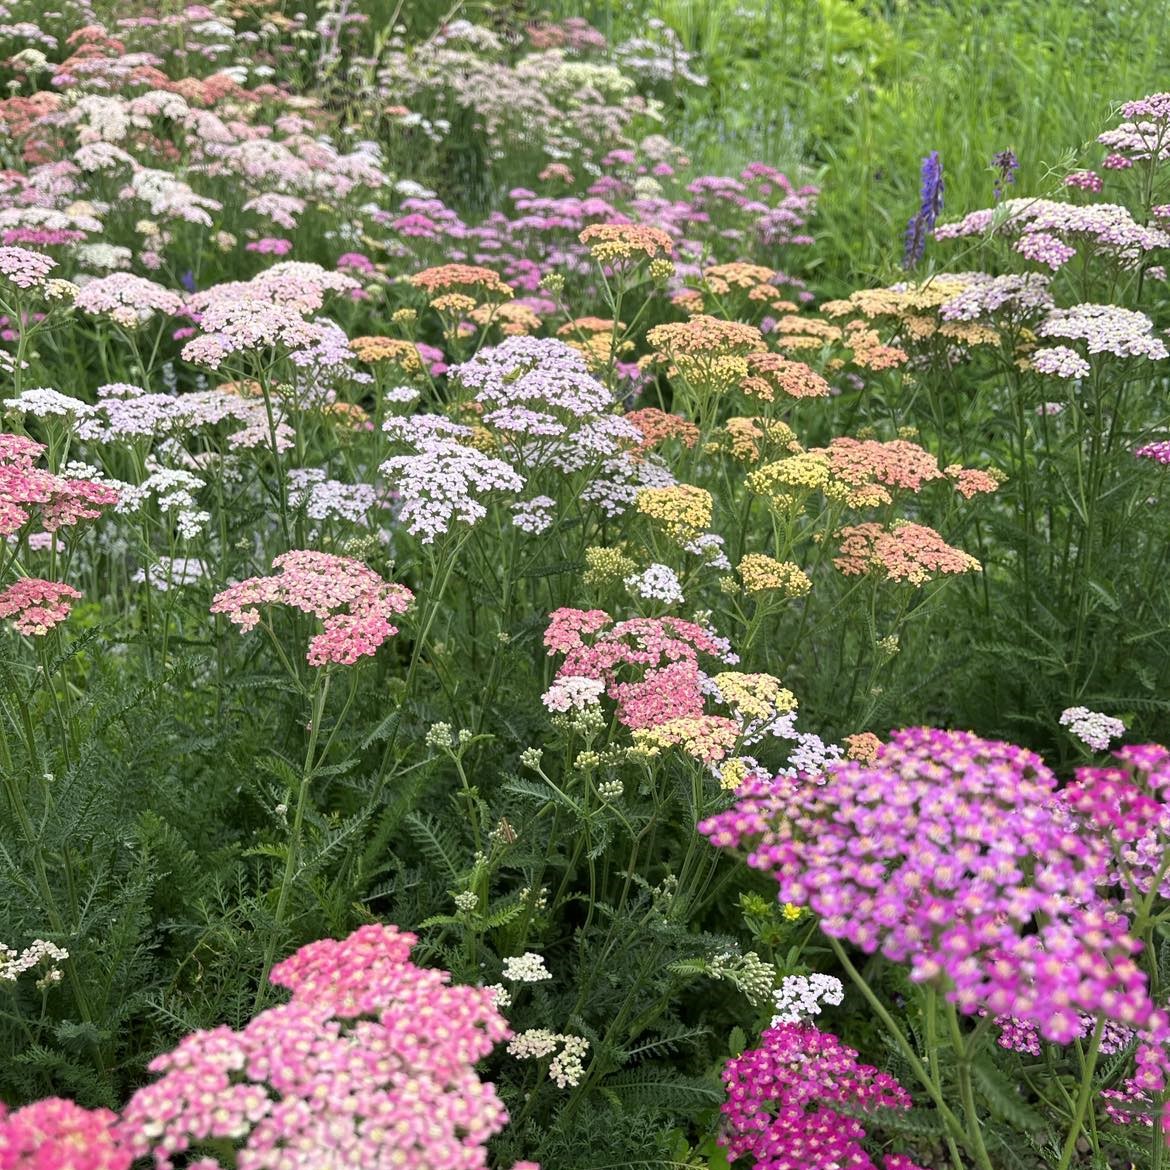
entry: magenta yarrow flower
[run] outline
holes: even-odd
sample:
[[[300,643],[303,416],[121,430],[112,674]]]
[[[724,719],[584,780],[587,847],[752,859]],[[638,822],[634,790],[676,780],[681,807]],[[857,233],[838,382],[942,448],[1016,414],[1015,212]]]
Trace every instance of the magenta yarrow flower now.
[[[213,600],[210,612],[224,614],[245,632],[254,628],[260,621],[260,608],[276,604],[288,605],[321,619],[324,630],[310,639],[307,660],[312,666],[353,665],[359,658],[375,654],[378,648],[398,631],[389,619],[407,611],[414,595],[406,586],[385,582],[374,570],[354,559],[316,551],[294,550],[276,557],[272,566],[280,571],[272,576],[249,578],[220,592]]]
[[[779,900],[812,909],[826,934],[908,966],[911,980],[935,983],[962,1012],[1008,1015],[1035,1025],[1045,1039],[1064,1044],[1077,1035],[1082,1014],[1099,1017],[1161,1037],[1168,1023],[1152,1002],[1123,907],[1109,896],[1111,864],[1107,845],[1057,793],[1057,779],[1038,756],[1024,749],[965,733],[921,728],[896,731],[871,765],[854,761],[830,765],[824,777],[745,781],[737,806],[702,823],[699,830],[718,846],[747,848],[749,866],[771,873],[779,885]]]
[[[853,1114],[864,1109],[910,1110],[911,1098],[893,1077],[859,1061],[858,1054],[833,1035],[808,1024],[785,1023],[762,1033],[759,1046],[728,1061],[722,1073],[728,1096],[722,1108],[726,1128],[721,1140],[730,1161],[749,1156],[756,1170],[808,1170],[812,1167],[840,1166],[856,1170],[877,1170],[877,1166],[862,1144],[868,1133]],[[888,1154],[881,1164],[888,1170],[922,1170],[907,1157]]]
[[[1170,465],[1170,440],[1159,440],[1142,446],[1134,451],[1135,456],[1150,459],[1163,465]]]

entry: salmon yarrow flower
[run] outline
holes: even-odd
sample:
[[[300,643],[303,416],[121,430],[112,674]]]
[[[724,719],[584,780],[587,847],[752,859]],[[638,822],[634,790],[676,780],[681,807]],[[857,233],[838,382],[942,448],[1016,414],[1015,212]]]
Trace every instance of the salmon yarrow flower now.
[[[473,290],[478,299],[501,300],[511,300],[514,295],[513,289],[494,271],[485,267],[461,264],[449,264],[428,268],[407,278],[411,285],[425,291],[432,299],[445,293]]]
[[[716,434],[708,449],[725,450],[737,461],[754,463],[763,458],[770,458],[783,453],[796,453],[802,450],[795,434],[788,425],[778,420],[755,417],[731,417]]]
[[[745,592],[752,595],[768,592],[778,592],[787,597],[804,597],[811,591],[812,583],[807,574],[797,565],[791,562],[782,562],[764,554],[753,553],[743,556],[737,567]]]
[[[711,494],[704,489],[688,484],[678,484],[673,486],[643,488],[637,494],[637,510],[661,526],[670,538],[680,544],[692,541],[709,527],[712,518],[713,502]]]
[[[943,472],[953,483],[956,491],[967,500],[978,494],[989,494],[997,491],[1006,478],[998,469],[985,470],[976,468],[966,468],[956,464],[945,467]]]
[[[870,439],[860,440],[848,437],[839,437],[832,440],[827,448],[814,449],[812,453],[826,455],[833,483],[846,489],[845,501],[855,507],[875,506],[893,502],[888,488],[897,488],[917,493],[926,482],[942,478],[944,474],[934,457],[917,444],[904,439],[882,442]]]
[[[744,393],[767,402],[773,402],[778,395],[797,399],[828,396],[832,392],[828,382],[805,363],[791,360],[778,353],[750,353],[747,358],[748,375],[740,385]]]
[[[887,344],[876,330],[866,327],[862,322],[854,321],[847,326],[843,340],[851,351],[851,363],[860,368],[876,372],[898,368],[909,362],[910,358],[905,349],[895,345]]]
[[[21,633],[31,636],[42,636],[67,618],[73,601],[83,597],[79,591],[64,583],[24,576],[0,592],[0,618],[11,619],[15,628]]]
[[[272,566],[280,572],[270,576],[249,578],[216,594],[210,612],[225,615],[244,631],[251,631],[260,621],[260,608],[277,604],[287,605],[318,618],[323,623],[323,631],[311,638],[306,658],[310,665],[353,664],[361,657],[373,655],[383,642],[399,632],[389,618],[407,611],[414,594],[404,586],[384,581],[373,569],[351,558],[310,550],[294,550],[277,557]]]
[[[704,268],[702,274],[704,279],[714,291],[722,291],[728,288],[735,288],[749,290],[768,283],[776,276],[776,271],[765,266],[744,262],[729,262]]]
[[[700,429],[693,423],[678,415],[669,413],[655,407],[645,407],[628,413],[623,417],[638,429],[642,436],[642,440],[638,445],[638,450],[643,451],[656,447],[674,438],[678,439],[688,448],[693,448],[700,435]]]
[[[729,321],[700,313],[684,322],[675,322],[658,325],[648,331],[647,340],[657,351],[660,359],[670,359],[685,377],[689,377],[688,371],[701,369],[704,362],[762,352],[766,349],[762,334],[754,326],[736,321]]]
[[[668,234],[661,229],[639,224],[591,224],[578,234],[579,242],[587,247],[593,259],[599,264],[610,265],[623,261],[648,259],[669,258],[673,252],[673,242]]]
[[[882,745],[881,741],[873,732],[860,732],[845,737],[846,759],[870,763],[874,762]]]
[[[837,568],[847,576],[877,571],[893,581],[906,581],[915,585],[924,584],[940,574],[957,574],[982,571],[979,561],[966,552],[948,545],[938,532],[926,526],[904,521],[897,521],[888,529],[874,522],[843,528],[839,534],[839,554],[834,559]]]

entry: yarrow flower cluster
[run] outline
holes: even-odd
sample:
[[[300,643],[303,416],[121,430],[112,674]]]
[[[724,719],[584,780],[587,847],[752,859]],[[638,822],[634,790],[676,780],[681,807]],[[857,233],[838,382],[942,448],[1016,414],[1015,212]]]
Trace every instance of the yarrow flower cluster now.
[[[11,619],[14,626],[20,633],[31,636],[43,636],[68,617],[73,601],[80,599],[83,594],[65,583],[23,576],[0,592],[0,618]]]
[[[66,961],[69,957],[68,951],[47,940],[35,939],[33,943],[19,952],[0,942],[0,982],[16,982],[20,976],[45,963],[48,969],[38,982],[38,986],[46,986],[59,982],[63,974],[55,964]]]
[[[1143,445],[1134,451],[1135,457],[1147,458],[1164,465],[1170,465],[1170,440],[1160,440]]]
[[[427,545],[449,532],[456,521],[473,526],[488,515],[486,500],[496,493],[519,493],[526,482],[509,463],[465,444],[456,438],[442,437],[438,430],[429,435],[416,426],[415,437],[408,439],[416,448],[416,453],[394,456],[380,464],[380,472],[397,491],[399,497],[398,514],[408,531]],[[469,429],[450,424],[457,434],[470,434]],[[391,434],[391,424],[398,420],[389,420],[385,428]],[[416,421],[430,416],[417,416]]]
[[[20,531],[32,518],[35,508],[39,513],[41,524],[49,533],[78,524],[81,520],[98,518],[102,508],[117,502],[118,494],[112,487],[86,478],[65,478],[36,467],[36,461],[45,449],[43,445],[20,435],[0,434],[0,536],[8,536]]]
[[[1034,1024],[1046,1039],[1063,1044],[1077,1035],[1083,1013],[1161,1034],[1166,1020],[1151,1001],[1125,916],[1097,888],[1107,886],[1108,858],[1097,838],[1081,833],[1057,794],[1057,780],[1039,757],[1023,749],[959,732],[913,729],[895,732],[872,764],[853,761],[832,765],[823,778],[744,782],[736,807],[701,824],[699,830],[720,847],[748,847],[748,864],[775,876],[780,900],[813,909],[825,934],[907,965],[912,981],[935,983],[962,1012],[1012,1016]]]
[[[936,531],[926,526],[904,521],[897,521],[888,529],[874,522],[843,528],[839,534],[839,553],[834,559],[835,566],[847,577],[871,571],[882,573],[891,581],[923,585],[939,574],[958,574],[981,571],[981,565],[974,557],[947,544]]]
[[[654,600],[667,605],[681,605],[685,599],[681,583],[675,572],[666,565],[655,563],[647,567],[643,572],[631,575],[624,582],[627,588],[636,595],[645,600]]]
[[[502,977],[508,980],[527,983],[535,983],[551,980],[552,976],[546,967],[544,958],[535,952],[525,952],[524,954],[504,959]]]
[[[508,1043],[507,1052],[517,1059],[532,1059],[541,1060],[551,1056],[547,1076],[561,1089],[578,1086],[585,1072],[584,1061],[590,1046],[585,1038],[571,1034],[555,1033],[545,1029],[530,1029],[513,1037]]]
[[[152,1155],[159,1170],[171,1170],[191,1155],[227,1142],[237,1152],[235,1164],[259,1170],[318,1170],[323,1165],[479,1170],[487,1165],[486,1141],[503,1126],[507,1116],[491,1085],[479,1081],[473,1066],[509,1033],[488,989],[450,986],[447,972],[417,968],[408,959],[415,937],[392,926],[369,925],[340,941],[327,939],[308,945],[272,969],[271,982],[291,990],[291,1002],[262,1012],[238,1032],[225,1027],[193,1033],[149,1066],[159,1079],[134,1093],[123,1114],[118,1133],[132,1157]],[[212,1155],[196,1162],[204,1170],[218,1170],[222,1163]]]
[[[807,1018],[821,1014],[822,1004],[838,1006],[844,1001],[844,989],[840,980],[833,976],[813,972],[810,976],[791,975],[784,977],[780,988],[773,992],[777,1011],[769,1026],[774,1027],[784,1024],[796,1024]]]
[[[1111,741],[1125,734],[1126,726],[1122,720],[1094,711],[1082,706],[1074,706],[1064,710],[1059,717],[1059,722],[1062,727],[1067,727],[1074,736],[1088,746],[1100,751],[1107,750]]]
[[[858,1061],[858,1054],[834,1036],[807,1024],[785,1023],[765,1030],[758,1046],[727,1062],[722,1074],[728,1097],[722,1108],[727,1132],[721,1139],[730,1161],[749,1156],[756,1170],[807,1170],[811,1167],[847,1166],[852,1170],[877,1170],[877,1165],[865,1149],[866,1129],[853,1115],[860,1110],[879,1108],[907,1111],[913,1102],[894,1078]],[[886,1170],[922,1170],[907,1157],[890,1153],[881,1161]]]
[[[117,1115],[106,1109],[88,1110],[62,1098],[46,1098],[11,1112],[0,1103],[0,1170],[129,1170],[133,1159],[131,1152],[119,1140]]]
[[[294,550],[277,557],[272,566],[280,571],[272,576],[249,578],[216,594],[210,612],[224,614],[245,632],[251,630],[261,621],[260,609],[274,604],[289,605],[322,621],[323,631],[311,638],[306,658],[313,667],[331,664],[352,665],[361,657],[373,655],[384,642],[398,632],[390,619],[407,611],[414,597],[408,588],[384,581],[376,572],[354,559],[316,551]]]

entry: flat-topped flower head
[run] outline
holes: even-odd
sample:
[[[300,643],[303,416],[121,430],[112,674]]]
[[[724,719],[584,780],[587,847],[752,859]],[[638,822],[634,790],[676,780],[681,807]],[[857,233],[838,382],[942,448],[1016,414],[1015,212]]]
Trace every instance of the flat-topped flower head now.
[[[811,591],[812,583],[807,574],[793,562],[781,562],[765,554],[751,553],[744,556],[736,567],[741,579],[744,591],[750,595],[773,593],[792,598],[805,596]]]
[[[49,279],[49,275],[57,266],[57,262],[50,256],[17,246],[2,246],[0,250],[0,280],[9,284],[20,290],[37,289],[44,287]]]
[[[331,664],[352,665],[361,657],[372,656],[383,643],[399,631],[390,619],[407,611],[414,596],[406,587],[384,581],[373,569],[351,558],[309,550],[294,550],[277,557],[272,566],[280,571],[272,576],[249,578],[218,593],[212,601],[211,613],[221,613],[246,632],[260,623],[261,609],[273,605],[289,605],[322,621],[323,631],[310,639],[307,660],[313,667]]]
[[[24,436],[0,434],[0,536],[12,535],[31,522],[34,514],[39,513],[41,524],[48,533],[78,524],[81,520],[98,518],[105,507],[118,503],[118,492],[110,485],[86,478],[68,478],[37,467],[36,461],[46,448]]]
[[[450,377],[475,394],[475,400],[487,409],[516,406],[553,412],[563,419],[583,419],[611,411],[615,405],[613,394],[590,373],[589,367],[581,353],[562,341],[548,338],[512,337],[499,345],[483,349],[470,361],[451,367]]]
[[[594,260],[603,265],[613,265],[623,262],[669,258],[673,253],[673,242],[669,234],[661,229],[639,224],[609,224],[591,224],[579,233],[579,242],[587,247]]]
[[[731,1162],[747,1157],[758,1170],[808,1170],[812,1167],[848,1167],[852,1170],[876,1170],[877,1165],[863,1146],[868,1134],[856,1115],[877,1109],[909,1111],[912,1099],[893,1077],[859,1061],[857,1052],[843,1044],[837,1037],[801,1021],[775,1023],[760,1036],[759,1045],[728,1061],[722,1073],[728,1096],[722,1108],[726,1129],[720,1140]],[[887,1170],[922,1170],[906,1157],[886,1154],[881,1163]],[[828,986],[822,994],[828,1003],[840,1000]]]
[[[10,619],[18,632],[32,636],[43,636],[67,618],[73,601],[82,598],[82,593],[65,583],[24,576],[0,592],[0,618]]]
[[[759,329],[748,324],[700,314],[684,322],[667,323],[650,329],[647,335],[649,343],[676,363],[680,357],[705,357],[735,355],[763,352],[767,349]]]
[[[1126,728],[1123,721],[1100,712],[1093,711],[1083,706],[1073,706],[1062,711],[1059,720],[1060,725],[1069,729],[1070,733],[1087,746],[1099,751],[1107,750],[1111,741],[1125,734]]]
[[[822,777],[745,781],[736,807],[701,824],[700,831],[721,847],[747,847],[749,865],[774,875],[780,900],[812,909],[826,934],[908,965],[912,981],[935,983],[962,1012],[1013,1016],[1034,1024],[1046,1039],[1063,1044],[1080,1035],[1082,1014],[1099,1016],[1138,1030],[1163,1024],[1151,1000],[1122,908],[1109,898],[1110,856],[1100,835],[1087,833],[1058,791],[1056,777],[1034,752],[967,734],[922,728],[895,732],[872,760],[835,763]]]
[[[748,376],[741,382],[741,388],[745,394],[769,402],[785,397],[798,399],[829,396],[832,392],[828,382],[805,363],[789,359],[779,354],[763,352],[749,354],[747,358]]]
[[[998,206],[973,212],[956,222],[937,226],[934,231],[935,238],[941,240],[993,234],[1015,240],[1015,249],[1019,254],[1056,272],[1083,248],[1094,254],[1111,258],[1122,268],[1132,268],[1139,264],[1148,252],[1170,246],[1170,235],[1158,228],[1139,224],[1125,207],[1116,204],[1096,203],[1080,204],[1043,199],[1018,198],[1002,201]]]
[[[482,266],[459,264],[447,264],[426,269],[409,277],[408,281],[413,286],[426,292],[432,299],[446,293],[472,292],[478,300],[511,300],[514,295],[513,289],[493,270]]]
[[[1159,440],[1141,446],[1134,451],[1135,457],[1150,459],[1162,465],[1170,465],[1170,440]]]
[[[89,282],[80,288],[74,299],[75,307],[96,316],[105,316],[124,328],[132,329],[149,320],[156,312],[168,316],[176,315],[184,306],[183,297],[153,281],[124,272],[117,272]]]
[[[1127,745],[1114,753],[1112,761],[1105,767],[1085,767],[1078,769],[1074,780],[1061,793],[1066,802],[1100,834],[1111,854],[1110,880],[1127,889],[1133,900],[1149,896],[1156,885],[1160,897],[1170,896],[1170,875],[1164,872],[1164,861],[1170,846],[1170,750],[1160,745]],[[1106,744],[1118,731],[1109,727],[1098,730]]]
[[[322,1166],[444,1167],[450,1170],[487,1170],[486,1141],[502,1128],[507,1115],[492,1086],[480,1081],[473,1066],[510,1034],[488,988],[451,986],[448,972],[418,968],[408,960],[414,936],[370,924],[344,940],[313,943],[273,969],[273,981],[292,990],[292,1001],[260,1013],[238,1032],[226,1027],[194,1032],[149,1066],[158,1079],[135,1092],[124,1112],[117,1134],[133,1158],[152,1156],[158,1170],[221,1164],[196,1156],[227,1148],[235,1165],[288,1170],[321,1170]]]
[[[1097,141],[1109,149],[1111,158],[1120,159],[1130,166],[1137,162],[1162,163],[1170,159],[1170,93],[1157,93],[1122,104],[1119,112],[1121,120],[1117,126],[1100,134]]]
[[[360,362],[371,364],[387,362],[397,365],[405,374],[411,376],[423,374],[423,363],[417,346],[409,340],[380,336],[363,336],[350,339],[349,345]]]
[[[660,526],[671,539],[679,543],[686,543],[707,530],[711,523],[713,504],[711,493],[702,488],[687,484],[678,484],[673,486],[658,488],[650,487],[642,489],[637,496],[637,510]]]
[[[456,523],[474,525],[488,515],[488,502],[497,495],[514,495],[523,490],[526,481],[509,463],[453,438],[419,437],[415,453],[394,456],[382,463],[378,469],[399,496],[399,517],[409,532],[427,544],[448,533]]]
[[[981,571],[980,561],[965,552],[947,544],[937,531],[926,526],[904,521],[896,521],[888,528],[875,522],[842,528],[839,534],[839,551],[833,562],[843,574],[850,576],[875,571],[892,581],[923,585],[937,576]]]
[[[1038,327],[1036,332],[1042,337],[1084,341],[1088,355],[1105,353],[1121,358],[1139,357],[1154,361],[1165,360],[1170,354],[1164,341],[1153,334],[1153,322],[1142,313],[1114,305],[1085,303],[1065,309],[1052,309]]]
[[[830,476],[834,482],[847,488],[846,501],[855,507],[889,503],[893,500],[888,488],[914,493],[919,492],[925,483],[945,477],[935,458],[918,444],[902,439],[888,441],[860,440],[849,437],[837,437],[825,448],[813,449],[813,453],[824,454],[828,460]]]
[[[117,1115],[106,1109],[87,1110],[68,1100],[51,1096],[9,1113],[0,1104],[0,1170],[129,1170],[132,1160],[131,1151],[119,1142],[116,1130]]]

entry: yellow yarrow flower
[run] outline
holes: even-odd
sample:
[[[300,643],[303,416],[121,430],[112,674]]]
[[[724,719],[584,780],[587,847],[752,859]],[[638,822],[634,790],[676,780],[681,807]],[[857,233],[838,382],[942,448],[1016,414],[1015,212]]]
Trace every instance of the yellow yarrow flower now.
[[[744,589],[749,595],[772,591],[781,592],[787,597],[804,597],[811,591],[812,583],[807,574],[793,562],[781,562],[765,554],[753,554],[744,555],[737,567]]]
[[[708,528],[712,520],[713,502],[710,492],[693,485],[679,484],[660,488],[644,488],[637,494],[637,510],[662,526],[670,538],[680,543],[689,542]]]

